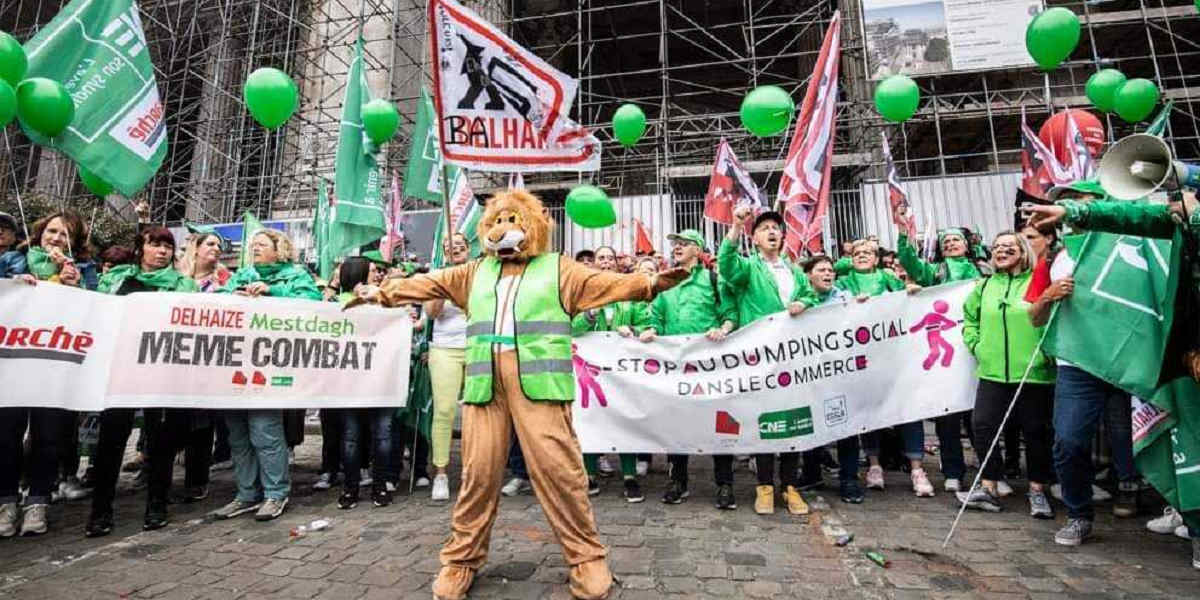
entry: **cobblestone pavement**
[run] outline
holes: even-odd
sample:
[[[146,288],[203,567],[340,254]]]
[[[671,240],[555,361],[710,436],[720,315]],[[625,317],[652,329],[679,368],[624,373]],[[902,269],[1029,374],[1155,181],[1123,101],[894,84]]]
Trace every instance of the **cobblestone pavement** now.
[[[1074,550],[1056,546],[1051,539],[1058,522],[1035,521],[1026,516],[1021,484],[1000,514],[967,513],[950,548],[940,548],[957,508],[950,493],[923,500],[912,496],[903,473],[888,473],[888,492],[871,492],[862,506],[843,505],[830,490],[808,494],[815,512],[807,518],[752,513],[754,475],[741,466],[736,473],[739,510],[721,512],[712,507],[711,462],[693,460],[693,497],[679,507],[657,502],[666,482],[662,458],[658,456],[653,471],[644,481],[647,502],[630,505],[622,499],[619,479],[608,479],[594,503],[600,528],[611,549],[611,565],[623,584],[612,597],[627,600],[667,598],[1200,598],[1200,573],[1190,568],[1190,547],[1184,540],[1144,532],[1145,516],[1123,520],[1100,516],[1095,541]],[[140,532],[144,493],[125,493],[119,500],[116,531],[109,537],[91,541],[81,536],[88,507],[86,500],[51,508],[51,532],[43,537],[0,541],[0,596],[24,600],[112,598],[248,600],[275,598],[368,599],[430,598],[429,585],[438,567],[437,553],[448,531],[449,505],[430,502],[426,489],[379,510],[366,503],[351,511],[336,510],[337,490],[313,492],[321,440],[311,434],[298,450],[292,504],[283,519],[261,524],[249,518],[209,523],[202,516],[232,497],[231,472],[219,472],[210,498],[201,504],[172,507],[172,526],[157,532]],[[566,599],[566,567],[534,497],[504,498],[488,561],[472,593],[471,598]],[[334,518],[333,528],[289,542],[289,529],[319,517]],[[885,570],[863,557],[867,549],[879,550],[892,561]],[[854,532],[854,542],[837,548],[832,541],[843,531]]]

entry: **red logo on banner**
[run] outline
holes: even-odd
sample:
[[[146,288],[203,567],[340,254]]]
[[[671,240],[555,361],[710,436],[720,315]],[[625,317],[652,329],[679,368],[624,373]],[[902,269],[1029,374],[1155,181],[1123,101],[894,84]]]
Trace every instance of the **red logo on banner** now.
[[[735,435],[736,436],[740,435],[740,423],[731,415],[727,411],[717,410],[716,417],[715,432],[719,434]]]

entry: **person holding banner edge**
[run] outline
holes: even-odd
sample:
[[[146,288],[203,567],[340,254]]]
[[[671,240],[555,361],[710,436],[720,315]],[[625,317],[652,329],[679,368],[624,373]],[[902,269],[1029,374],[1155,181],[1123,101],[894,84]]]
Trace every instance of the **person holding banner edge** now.
[[[58,409],[37,407],[0,408],[0,538],[45,534],[48,528],[46,513],[57,478],[57,458],[63,421],[72,416],[69,412]],[[12,275],[15,279],[34,286],[43,281],[78,287],[81,283],[81,272],[74,264],[72,249],[81,254],[86,251],[87,230],[81,218],[73,212],[58,212],[45,217],[34,224],[27,254],[27,272]],[[28,467],[29,492],[22,506],[19,485],[27,461]],[[29,458],[25,459],[24,436],[28,427],[30,437]]]
[[[97,292],[122,296],[140,292],[196,292],[200,289],[193,280],[174,269],[175,241],[170,231],[161,226],[147,226],[140,230],[134,252],[134,264],[114,266],[101,277]],[[168,498],[176,452],[192,433],[192,411],[187,409],[145,409],[143,420],[150,474],[143,528],[147,531],[160,529],[168,524]],[[134,425],[135,410],[110,408],[102,412],[98,441],[95,453],[94,491],[91,510],[84,532],[86,537],[101,537],[111,533],[114,523],[113,502],[125,448]]]
[[[852,271],[838,278],[834,286],[855,297],[856,302],[866,302],[870,297],[903,290],[911,294],[920,291],[921,286],[914,284],[906,284],[887,271],[878,268],[879,257],[876,243],[868,239],[854,242],[851,248]],[[922,465],[924,454],[924,433],[921,420],[897,426],[904,445],[904,453],[910,464],[910,475],[914,493],[920,497],[933,497],[934,490]],[[842,465],[842,478],[843,500],[852,503],[862,502],[862,496],[853,493],[857,485],[857,473],[859,442],[857,437],[852,436],[839,441],[839,461]],[[879,459],[879,435],[875,431],[862,435],[870,466],[867,473],[866,482],[868,488],[883,490],[885,485],[883,469]],[[847,479],[850,474],[846,461],[855,466],[853,479]]]
[[[704,238],[698,231],[691,229],[667,236],[672,245],[672,257],[677,268],[685,269],[689,275],[682,283],[658,296],[650,305],[649,324],[639,334],[638,339],[646,344],[661,335],[692,335],[703,334],[710,342],[721,342],[736,326],[736,307],[731,298],[726,283],[700,262],[700,255],[706,250]],[[685,454],[668,455],[670,486],[661,499],[665,504],[680,504],[689,497],[688,480],[689,456]],[[715,482],[718,488],[715,505],[719,509],[734,510],[737,506],[733,490],[733,455],[713,455]]]
[[[745,224],[752,216],[751,207],[743,206],[734,211],[733,222],[719,248],[717,260],[720,272],[728,282],[728,288],[738,309],[738,321],[743,327],[760,318],[786,310],[794,318],[808,308],[819,303],[804,272],[782,255],[785,226],[783,216],[773,211],[765,211],[755,217],[751,231],[755,251],[748,259],[737,252]],[[779,476],[787,509],[791,514],[806,515],[810,509],[798,490],[799,451],[779,454]],[[754,456],[759,484],[756,489],[755,512],[759,514],[773,514],[775,501],[775,454],[759,454]]]
[[[272,520],[282,515],[289,501],[291,485],[282,411],[278,410],[225,411],[233,457],[237,490],[235,499],[212,513],[217,519],[228,519],[256,511],[255,519],[261,521]],[[250,242],[253,263],[239,269],[221,291],[254,298],[262,296],[303,299],[320,301],[322,296],[311,275],[305,268],[294,263],[295,251],[291,240],[279,231],[266,228],[254,234]]]
[[[966,231],[956,228],[944,229],[938,232],[938,244],[943,260],[936,264],[922,260],[915,246],[902,227],[898,237],[896,258],[912,282],[923,287],[928,287],[956,281],[973,280],[990,273],[991,269],[985,264],[979,264],[970,254],[970,246]],[[941,467],[945,478],[944,489],[948,492],[959,492],[966,469],[961,438],[962,420],[965,413],[953,413],[934,418],[940,449]],[[896,214],[894,220],[900,222],[904,215]],[[1010,451],[1015,453],[1018,449],[1014,448]]]

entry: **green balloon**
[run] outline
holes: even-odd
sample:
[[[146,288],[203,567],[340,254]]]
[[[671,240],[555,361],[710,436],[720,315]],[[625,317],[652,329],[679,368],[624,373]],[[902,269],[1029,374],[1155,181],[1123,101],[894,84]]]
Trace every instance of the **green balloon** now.
[[[80,164],[76,164],[78,173],[86,188],[91,192],[100,198],[104,198],[113,193],[114,187]]]
[[[11,86],[4,80],[0,78],[0,130],[9,124],[17,113],[17,102],[15,92]]]
[[[32,78],[22,81],[16,89],[18,117],[28,129],[52,139],[66,129],[72,122],[75,112],[74,102],[63,86],[58,82],[45,78]]]
[[[375,99],[363,105],[361,115],[363,126],[369,139],[376,144],[383,144],[392,138],[398,129],[400,116],[393,104],[383,99]]]
[[[772,136],[785,131],[795,110],[794,102],[788,93],[780,87],[772,85],[765,85],[752,90],[744,99],[740,109],[740,114],[743,126],[752,134],[759,137],[765,137]]]
[[[247,78],[243,90],[243,96],[248,109],[255,121],[264,127],[271,130],[278,128],[290,118],[298,106],[299,98],[296,84],[288,75],[279,69],[264,67],[256,70]]]
[[[1117,91],[1126,83],[1126,75],[1115,69],[1104,69],[1092,75],[1086,83],[1086,95],[1096,108],[1105,112],[1112,112]]]
[[[596,186],[588,185],[581,185],[571,190],[566,199],[566,205],[565,209],[568,216],[575,224],[585,228],[601,228],[613,225],[616,221],[616,215],[612,204],[605,192]]]
[[[1065,7],[1056,7],[1045,11],[1034,18],[1027,27],[1026,36],[1027,50],[1036,63],[1044,70],[1051,71],[1069,57],[1079,42],[1081,31],[1080,21],[1075,13]]]
[[[14,37],[7,33],[0,31],[0,80],[6,81],[9,85],[15,88],[24,78],[27,71],[28,63],[26,55],[22,46]]]
[[[874,95],[874,99],[877,110],[886,120],[899,123],[906,121],[914,115],[919,105],[920,97],[920,91],[915,81],[905,75],[897,74],[887,78],[877,85]]]
[[[1144,120],[1152,114],[1160,96],[1159,91],[1152,81],[1141,78],[1135,78],[1127,81],[1117,92],[1114,98],[1114,111],[1119,117],[1128,122],[1135,123]]]
[[[646,129],[646,117],[641,108],[634,104],[628,103],[618,108],[613,117],[612,124],[614,135],[620,144],[630,148],[640,140]]]

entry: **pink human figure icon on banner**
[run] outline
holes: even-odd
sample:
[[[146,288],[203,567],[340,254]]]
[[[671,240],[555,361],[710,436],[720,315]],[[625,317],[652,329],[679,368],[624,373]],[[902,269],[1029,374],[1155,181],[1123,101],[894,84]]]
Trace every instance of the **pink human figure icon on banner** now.
[[[589,408],[591,395],[594,394],[599,407],[607,407],[607,399],[601,387],[596,378],[600,371],[599,367],[588,362],[577,354],[577,347],[573,344],[572,362],[579,389],[581,408]]]
[[[957,326],[956,322],[944,316],[949,310],[949,304],[943,300],[936,300],[933,306],[933,310],[911,327],[910,332],[914,333],[922,329],[926,331],[930,352],[923,363],[924,370],[929,371],[938,361],[941,356],[941,365],[946,368],[951,364],[954,354],[954,347],[942,337],[942,332],[950,330]]]

